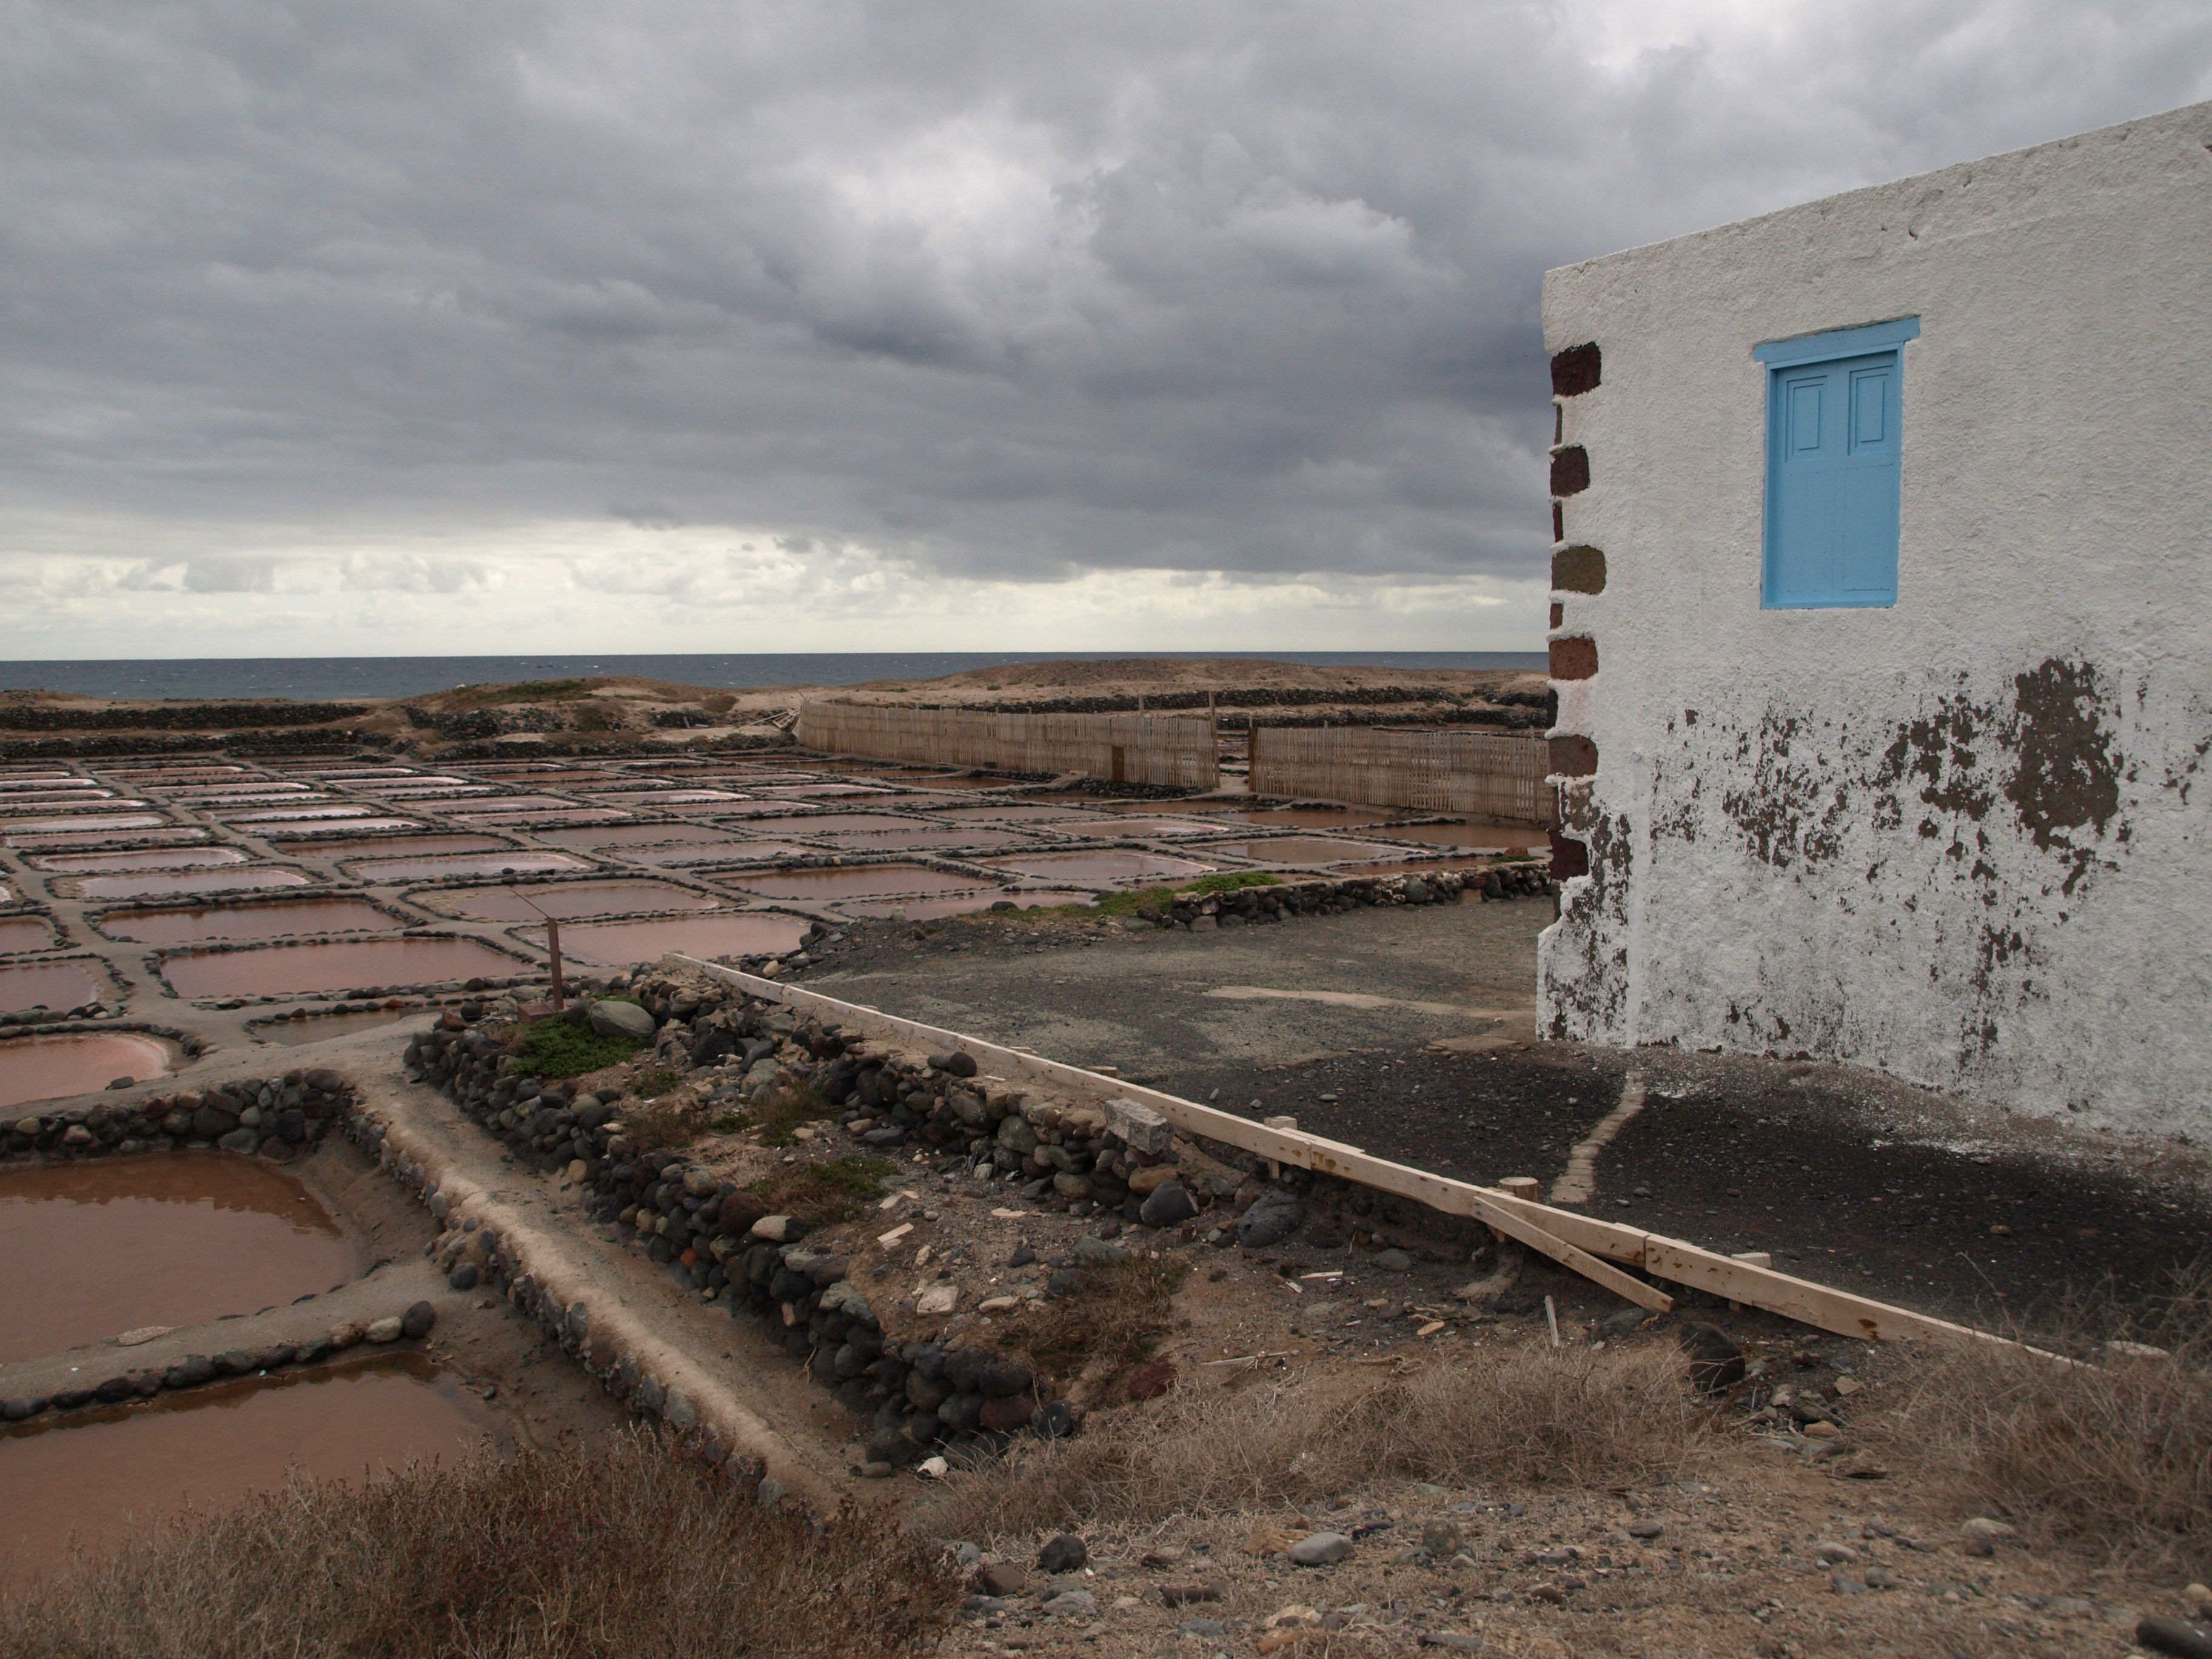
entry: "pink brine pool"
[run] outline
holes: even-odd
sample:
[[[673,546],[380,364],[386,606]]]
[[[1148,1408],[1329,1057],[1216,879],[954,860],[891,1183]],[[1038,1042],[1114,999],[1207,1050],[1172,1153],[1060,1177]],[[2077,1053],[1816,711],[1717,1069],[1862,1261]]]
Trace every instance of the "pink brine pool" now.
[[[706,958],[782,953],[794,949],[805,937],[809,925],[804,919],[778,915],[752,913],[640,921],[579,923],[561,928],[563,957],[609,967],[653,961],[670,951]],[[543,945],[542,929],[533,929],[534,942]]]
[[[0,1012],[19,1012],[41,1007],[58,1014],[101,1000],[108,992],[84,964],[74,961],[0,965]]]
[[[209,847],[184,849],[48,854],[34,858],[30,862],[43,871],[58,873],[198,868],[246,862],[246,854],[231,848]]]
[[[159,1042],[131,1033],[81,1033],[12,1038],[0,1043],[0,1109],[95,1091],[123,1076],[143,1082],[162,1075],[167,1067],[167,1052]]]
[[[526,965],[474,939],[404,939],[283,945],[227,951],[173,953],[162,957],[160,971],[173,988],[181,996],[290,995],[357,987],[442,983],[477,977],[507,978],[524,972]]]
[[[720,901],[667,883],[636,880],[574,883],[512,888],[493,887],[441,892],[427,896],[431,906],[460,916],[490,921],[529,921],[547,915],[564,921],[572,917],[617,915],[642,912],[718,908]]]
[[[1045,879],[1102,884],[1183,879],[1209,873],[1218,866],[1163,854],[1122,849],[1087,852],[1040,853],[987,860],[994,866]]]
[[[147,897],[308,885],[308,878],[295,870],[257,866],[244,866],[193,872],[88,877],[79,883],[82,896],[88,899]]]
[[[883,895],[939,893],[975,887],[976,878],[913,865],[888,864],[768,872],[736,872],[720,878],[725,884],[769,897],[820,900]]]
[[[244,940],[326,933],[392,931],[403,925],[362,898],[343,896],[116,912],[100,918],[100,931],[115,939],[161,945],[221,939]]]

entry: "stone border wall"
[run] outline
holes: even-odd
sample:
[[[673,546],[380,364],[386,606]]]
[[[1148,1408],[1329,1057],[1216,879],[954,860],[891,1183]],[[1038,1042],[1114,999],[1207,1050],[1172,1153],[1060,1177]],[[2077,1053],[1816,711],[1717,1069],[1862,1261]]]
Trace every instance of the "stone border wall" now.
[[[1046,1399],[1028,1368],[989,1347],[897,1340],[841,1256],[811,1249],[798,1218],[767,1215],[760,1200],[672,1151],[642,1152],[624,1136],[621,1099],[519,1073],[496,1032],[450,1012],[408,1046],[409,1075],[435,1085],[484,1132],[542,1172],[561,1171],[595,1195],[598,1219],[634,1229],[676,1283],[748,1317],[854,1415],[869,1419],[866,1473],[883,1475],[941,1452],[999,1453],[1024,1434],[1052,1439],[1080,1431],[1080,1413],[1067,1401]],[[1023,1196],[1060,1208],[1089,1205],[1111,1226],[1165,1230],[1184,1241],[1264,1249],[1296,1232],[1312,1200],[1344,1200],[1372,1232],[1376,1218],[1449,1234],[1461,1247],[1474,1230],[1345,1182],[1287,1168],[1270,1181],[1262,1160],[1228,1146],[1192,1146],[1146,1107],[1106,1111],[979,1082],[972,1055],[913,1055],[813,1021],[779,1005],[652,974],[636,991],[657,1061],[690,1072],[711,1066],[730,1079],[718,1099],[735,1106],[769,1088],[809,1087],[836,1109],[860,1150],[915,1146],[1023,1185]],[[439,1259],[459,1290],[487,1283],[532,1316],[617,1396],[684,1431],[697,1427],[690,1402],[612,1346],[593,1346],[585,1304],[562,1307],[518,1270],[512,1249],[479,1226],[441,1240]],[[1450,902],[1482,885],[1443,873],[1437,888],[1401,877],[1243,890],[1196,900],[1183,926],[1235,925],[1260,920],[1262,896],[1279,907],[1268,920],[1366,906]],[[1549,890],[1540,866],[1483,872],[1498,898]],[[1117,1239],[1085,1236],[1074,1245],[1079,1267],[1120,1262],[1133,1253]]]
[[[240,1080],[202,1089],[159,1091],[128,1100],[53,1108],[40,1102],[0,1111],[7,1133],[0,1143],[0,1157],[18,1161],[36,1158],[88,1158],[178,1150],[227,1150],[286,1163],[311,1148],[351,1103],[351,1091],[340,1074],[326,1067],[289,1070],[272,1079]],[[122,1028],[96,1027],[103,1034]]]

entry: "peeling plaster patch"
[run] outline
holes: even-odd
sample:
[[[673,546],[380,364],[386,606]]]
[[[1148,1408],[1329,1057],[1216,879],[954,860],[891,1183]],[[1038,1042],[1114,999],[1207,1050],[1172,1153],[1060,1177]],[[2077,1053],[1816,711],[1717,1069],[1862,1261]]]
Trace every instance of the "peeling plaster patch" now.
[[[2063,848],[2075,866],[2063,889],[2069,896],[2095,858],[2062,831],[2089,826],[2100,839],[2118,808],[2121,765],[2113,733],[2102,722],[2098,675],[2090,665],[2053,659],[2015,678],[2017,768],[2004,790],[2038,848],[2047,852]]]
[[[1540,987],[1540,1024],[1547,1036],[1564,1040],[1601,1032],[1615,1037],[1622,1030],[1628,1000],[1629,963],[1627,907],[1632,857],[1632,830],[1626,815],[1589,815],[1586,791],[1561,790],[1562,830],[1589,846],[1589,874],[1569,880],[1561,890],[1561,918],[1541,936],[1546,963]]]

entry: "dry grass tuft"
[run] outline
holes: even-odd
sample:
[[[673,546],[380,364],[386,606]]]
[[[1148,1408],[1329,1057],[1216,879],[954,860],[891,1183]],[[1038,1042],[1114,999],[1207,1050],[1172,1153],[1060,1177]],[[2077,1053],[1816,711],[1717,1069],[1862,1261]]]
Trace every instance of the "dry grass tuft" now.
[[[749,1188],[774,1213],[793,1214],[816,1226],[836,1224],[860,1212],[863,1205],[881,1194],[895,1167],[884,1160],[849,1154],[822,1161],[784,1166]]]
[[[2030,1535],[2145,1570],[2185,1569],[2194,1575],[2212,1568],[2212,1273],[2201,1267],[2181,1273],[2147,1322],[2118,1323],[2107,1310],[2075,1310],[2069,1323],[2086,1330],[2118,1328],[2166,1352],[2166,1357],[2131,1357],[2081,1341],[2064,1345],[2092,1355],[2092,1364],[2069,1365],[2023,1349],[1978,1345],[1915,1355],[1900,1364],[1906,1398],[1875,1428],[1876,1436],[1923,1461],[1931,1457],[1964,1507],[1995,1506]]]
[[[1000,1347],[1022,1354],[1041,1378],[1051,1379],[1051,1392],[1063,1392],[1086,1371],[1090,1392],[1100,1401],[1117,1404],[1124,1396],[1116,1387],[1131,1370],[1149,1359],[1176,1322],[1172,1300],[1190,1265],[1182,1258],[1141,1258],[1085,1270],[1081,1285],[1073,1291],[1007,1318],[997,1340]]]
[[[1676,1471],[1704,1443],[1708,1411],[1691,1395],[1683,1358],[1670,1342],[1596,1351],[1531,1346],[1434,1361],[1408,1375],[1303,1376],[1269,1387],[1176,1390],[1155,1405],[1093,1418],[1086,1434],[994,1467],[955,1474],[923,1516],[927,1531],[944,1537],[994,1538],[1089,1524],[1142,1525],[1176,1514],[1220,1515],[1263,1511],[1391,1479],[1505,1486],[1619,1485]]]
[[[503,1462],[489,1453],[454,1466],[419,1466],[370,1485],[303,1480],[229,1511],[187,1516],[11,1603],[0,1604],[0,1651],[19,1659],[128,1656],[132,1659],[679,1659],[737,1651],[837,1659],[911,1651],[929,1642],[960,1592],[921,1545],[881,1519],[849,1512],[819,1531],[801,1517],[758,1508],[727,1480],[671,1456],[652,1436],[639,1433]]]

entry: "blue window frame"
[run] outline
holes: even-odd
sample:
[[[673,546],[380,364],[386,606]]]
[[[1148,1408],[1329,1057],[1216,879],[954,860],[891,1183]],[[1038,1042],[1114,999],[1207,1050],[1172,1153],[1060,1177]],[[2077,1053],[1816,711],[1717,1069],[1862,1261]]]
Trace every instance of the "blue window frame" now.
[[[1768,368],[1766,470],[1762,603],[1766,609],[1893,605],[1898,593],[1903,344],[1920,333],[1917,318],[1908,319],[1763,344],[1753,355]]]

